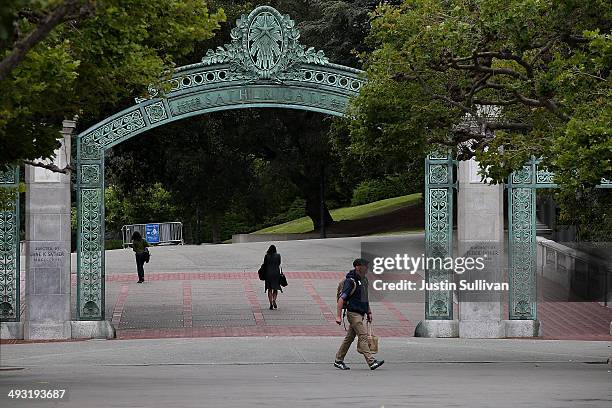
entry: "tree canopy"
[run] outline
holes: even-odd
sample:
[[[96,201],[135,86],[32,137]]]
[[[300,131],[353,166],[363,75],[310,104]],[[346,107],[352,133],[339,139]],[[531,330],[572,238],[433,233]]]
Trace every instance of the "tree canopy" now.
[[[372,26],[368,41],[373,50],[362,54],[369,81],[356,100],[351,113],[351,149],[357,153],[369,154],[382,161],[406,160],[406,156],[447,148],[457,149],[459,159],[474,157],[483,165],[484,175],[502,183],[512,171],[521,167],[531,156],[542,157],[549,169],[556,172],[556,181],[566,189],[587,188],[598,184],[602,178],[612,179],[612,89],[610,81],[612,62],[612,6],[605,0],[566,1],[543,0],[409,0],[398,6],[383,4],[372,15]]]
[[[269,220],[281,218],[285,212],[294,212],[296,202],[300,202],[304,209],[298,216],[310,215],[316,230],[320,226],[321,174],[326,176],[326,198],[333,203],[350,203],[353,188],[364,176],[349,175],[339,169],[341,149],[335,149],[328,133],[331,120],[326,120],[324,116],[307,112],[265,109],[261,110],[239,110],[223,113],[209,114],[202,118],[182,121],[173,126],[165,126],[138,138],[141,149],[129,142],[113,148],[106,167],[111,175],[109,179],[128,195],[132,186],[159,181],[177,197],[182,214],[194,225],[195,241],[200,241],[200,218],[206,220],[206,227],[217,231],[223,227],[220,212],[226,220],[239,215],[246,224],[240,232],[247,232]],[[302,43],[323,50],[332,62],[360,68],[360,64],[356,51],[364,51],[370,12],[374,10],[377,1],[311,0],[279,0],[266,2],[294,19],[300,30]],[[193,52],[181,58],[181,64],[189,64],[199,60],[207,51],[228,42],[236,18],[251,11],[255,5],[249,2],[217,0],[211,6],[223,8],[228,17],[215,38],[197,44]],[[160,159],[151,165],[146,162],[146,152],[156,152]],[[146,178],[134,177],[133,164],[145,169]],[[333,221],[326,206],[323,213],[328,226]],[[185,170],[185,177],[174,177],[178,167]],[[243,166],[248,172],[239,172],[225,167]],[[244,208],[234,208],[239,203],[246,204]],[[174,178],[181,178],[180,184]]]
[[[176,60],[192,51],[196,42],[210,38],[225,18],[222,10],[210,14],[203,0],[160,0],[156,1],[136,0],[5,0],[0,13],[0,166],[49,157],[58,146],[59,130],[62,120],[78,114],[82,126],[94,122],[127,101],[144,93],[149,85],[157,86],[170,75]]]

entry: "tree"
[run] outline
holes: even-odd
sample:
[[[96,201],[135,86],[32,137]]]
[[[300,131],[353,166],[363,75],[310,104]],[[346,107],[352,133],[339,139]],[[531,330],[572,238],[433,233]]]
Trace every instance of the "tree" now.
[[[191,121],[184,121],[175,127],[164,127],[152,133],[175,139],[177,144],[191,146],[192,141],[203,140],[201,135],[218,138],[224,149],[240,155],[251,155],[266,162],[267,172],[276,174],[283,185],[283,203],[288,207],[296,200],[285,197],[298,191],[304,199],[306,213],[312,217],[315,228],[319,228],[321,216],[320,205],[321,200],[320,185],[322,169],[326,172],[328,197],[334,197],[338,186],[342,184],[339,171],[335,171],[337,158],[330,146],[328,131],[331,121],[312,119],[318,117],[310,113],[274,110],[238,110],[222,114],[207,115],[205,120],[201,120],[196,135],[190,136],[181,127],[192,128]],[[357,1],[281,0],[268,3],[283,12],[290,14],[299,25],[304,43],[323,49],[337,62],[355,66],[360,65],[353,51],[365,38],[371,4],[366,7],[361,4],[374,2]],[[148,168],[146,172],[136,173],[132,170],[134,162],[141,164],[144,153],[131,150],[131,143],[114,149],[113,159],[107,161],[107,167],[113,175],[112,180],[122,185],[128,185],[130,179],[137,184],[166,178],[158,170]],[[215,38],[196,44],[193,53],[182,58],[180,63],[189,64],[200,59],[206,52],[228,41],[235,20],[240,14],[249,13],[254,6],[249,2],[218,0],[212,4],[223,8],[228,16],[228,23],[223,25]],[[186,159],[178,149],[169,149],[163,136],[154,138],[147,135],[147,140],[141,144],[140,150],[155,152],[164,162],[185,165],[191,168],[208,167],[209,163],[195,163],[190,160],[190,147],[186,147]],[[262,186],[255,186],[249,190],[251,197],[241,193],[241,200],[252,202],[251,211],[256,225],[279,214],[277,197],[263,197],[259,192]],[[211,163],[219,166],[213,173],[209,173],[201,183],[217,180],[220,184],[233,182],[216,178],[215,174],[223,171],[221,167],[229,165],[229,160],[216,161],[213,156]],[[215,194],[230,212],[228,204],[232,194],[219,193]],[[211,212],[201,199],[198,204],[201,213],[210,217]],[[194,189],[192,180],[186,180],[182,188],[191,193]],[[334,222],[326,205],[323,214],[328,225]],[[348,189],[345,199],[350,201],[352,189]],[[139,174],[148,174],[145,180],[132,180],[142,178]],[[257,179],[257,174],[249,173],[250,179]],[[204,153],[200,160],[209,159]],[[202,183],[197,189],[206,189]],[[174,189],[178,197],[183,195]],[[194,151],[198,151],[199,147],[193,146]],[[255,184],[260,180],[250,181]],[[177,154],[172,158],[167,156]],[[261,210],[254,207],[261,206]]]
[[[233,202],[242,192],[248,190],[252,178],[251,169],[254,158],[244,146],[249,146],[248,140],[242,139],[236,131],[222,128],[224,116],[223,112],[170,124],[124,143],[114,148],[108,161],[109,169],[109,183],[115,186],[124,197],[131,197],[126,201],[133,201],[134,191],[149,189],[158,182],[171,193],[174,204],[179,210],[175,214],[189,225],[192,241],[199,244],[210,238],[216,243],[221,241],[221,233],[224,215],[232,206]]]
[[[195,41],[201,41],[211,37],[225,16],[222,10],[211,14],[201,0],[162,0],[153,2],[142,0],[11,0],[4,2],[0,16],[0,167],[38,158],[49,158],[58,146],[59,130],[62,120],[79,114],[81,127],[94,123],[109,112],[117,110],[117,105],[127,105],[132,97],[144,94],[149,85],[158,86],[170,75],[175,60],[192,51]]]
[[[119,192],[116,187],[110,186],[105,189],[105,226],[107,230],[117,234],[120,231],[123,225],[132,224],[142,224],[154,222],[171,222],[176,220],[177,210],[177,204],[171,194],[159,183],[155,183],[151,185],[134,189],[131,195],[125,196]]]
[[[301,112],[288,110],[283,112],[266,110],[256,114],[265,125],[250,129],[250,137],[254,142],[254,154],[266,160],[288,179],[300,192],[305,201],[305,213],[312,219],[315,231],[321,228],[322,218],[329,227],[334,221],[329,211],[327,203],[323,203],[323,214],[321,210],[321,178],[325,177],[327,184],[335,178],[335,169],[337,160],[331,148],[328,135],[329,121],[322,115],[309,112]]]
[[[612,90],[610,78],[612,63],[612,8],[606,0],[567,1],[539,0],[411,0],[399,6],[382,5],[373,13],[372,30],[367,40],[375,50],[363,54],[369,81],[351,110],[351,149],[363,153],[370,148],[376,160],[389,161],[426,153],[434,149],[457,148],[460,160],[475,157],[484,168],[483,174],[502,183],[512,171],[521,167],[531,156],[542,157],[546,166],[556,173],[556,182],[566,189],[591,188],[603,178],[612,179]]]

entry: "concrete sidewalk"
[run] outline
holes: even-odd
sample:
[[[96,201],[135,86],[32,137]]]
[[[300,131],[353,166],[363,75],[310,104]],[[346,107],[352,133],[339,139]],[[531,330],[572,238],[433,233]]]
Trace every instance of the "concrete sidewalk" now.
[[[132,407],[249,407],[266,405],[272,407],[335,407],[347,404],[356,407],[449,407],[610,407],[612,400],[612,366],[605,362],[612,354],[612,342],[520,340],[405,339],[383,337],[379,357],[387,361],[378,371],[370,371],[353,345],[346,361],[353,369],[345,372],[334,369],[330,363],[341,339],[302,337],[261,337],[257,338],[232,338],[90,341],[62,343],[1,345],[0,398],[1,406]],[[67,389],[67,399],[60,402],[12,400],[7,398],[8,390],[21,389]]]

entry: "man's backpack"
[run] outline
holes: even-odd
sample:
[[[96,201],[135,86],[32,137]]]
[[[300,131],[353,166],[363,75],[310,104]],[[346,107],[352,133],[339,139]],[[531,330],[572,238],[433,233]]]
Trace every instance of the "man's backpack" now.
[[[338,283],[336,300],[339,300],[346,280],[347,278],[344,278]],[[353,284],[353,288],[351,290],[349,294],[349,297],[353,295],[356,290],[357,286],[357,284],[353,278],[348,278],[349,279],[351,280]],[[346,309],[346,300],[348,300],[348,298],[344,301],[345,306],[344,306]]]

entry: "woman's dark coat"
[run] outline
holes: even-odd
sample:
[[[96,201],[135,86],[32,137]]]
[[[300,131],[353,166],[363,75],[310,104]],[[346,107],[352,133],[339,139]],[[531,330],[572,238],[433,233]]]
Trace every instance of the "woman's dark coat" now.
[[[270,253],[265,255],[264,259],[265,277],[265,290],[278,290],[283,291],[279,282],[280,276],[280,270],[281,258],[280,254],[276,253]]]

